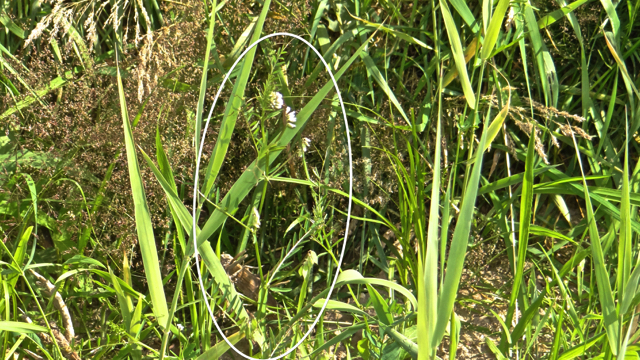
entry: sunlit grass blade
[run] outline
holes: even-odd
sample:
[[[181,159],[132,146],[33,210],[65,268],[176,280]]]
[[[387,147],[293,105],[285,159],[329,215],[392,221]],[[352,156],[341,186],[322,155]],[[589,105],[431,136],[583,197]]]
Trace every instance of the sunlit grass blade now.
[[[562,7],[563,8],[558,9],[539,19],[537,23],[540,29],[542,29],[549,26],[557,21],[561,19],[568,14],[569,14],[582,5],[592,0],[576,0],[570,4]]]
[[[207,43],[205,51],[205,55],[203,65],[203,73],[201,79],[198,101],[196,110],[195,129],[195,156],[197,157],[200,145],[200,135],[202,127],[202,119],[204,103],[207,87],[207,77],[210,54],[213,43],[213,34],[215,26],[215,19],[217,0],[213,0],[211,13],[209,17],[209,27],[207,35]]]
[[[491,123],[488,128],[487,141],[483,150],[483,152],[487,150],[502,128],[502,126],[509,112],[510,103],[511,99],[510,100],[510,96],[505,106],[497,115]]]
[[[631,271],[632,243],[630,195],[629,180],[629,172],[628,163],[629,159],[628,146],[628,135],[625,142],[625,154],[624,171],[622,179],[622,186],[620,208],[620,214],[621,218],[620,225],[620,233],[618,245],[618,269],[617,273],[618,299],[619,304],[623,304],[623,295],[628,284]]]
[[[531,223],[533,199],[533,182],[534,180],[533,171],[535,156],[535,140],[536,136],[534,127],[530,135],[524,174],[520,205],[519,235],[516,264],[516,271],[514,278],[507,315],[505,321],[508,325],[511,321],[513,316],[524,275],[524,266],[526,260],[529,236],[529,227]],[[505,350],[504,345],[501,344],[502,351]]]
[[[412,125],[402,107],[398,101],[395,95],[384,78],[375,64],[373,60],[366,52],[362,52],[361,55],[368,72],[374,79],[380,87],[387,95],[392,104],[396,107],[402,116],[405,121],[410,125]]]
[[[483,60],[489,59],[494,47],[496,42],[509,4],[509,0],[500,0],[493,14],[488,27],[482,47],[482,51],[481,56]]]
[[[634,81],[630,75],[624,62],[620,56],[616,45],[612,35],[608,32],[605,32],[605,37],[606,43],[611,53],[619,67],[623,75],[623,79],[628,90],[631,94],[631,89],[640,101],[640,93],[637,88]]]
[[[475,37],[467,46],[465,50],[464,56],[465,62],[469,63],[469,60],[475,56],[477,48],[479,41],[479,37]],[[443,80],[443,87],[448,86],[458,75],[457,69],[453,68],[448,71],[445,76]]]
[[[442,79],[439,83],[438,100],[438,112],[436,126],[436,132],[435,151],[433,163],[433,174],[431,196],[431,202],[429,212],[429,221],[427,229],[426,249],[421,249],[418,259],[418,287],[419,291],[418,304],[418,345],[424,348],[418,354],[418,360],[430,360],[433,350],[433,338],[438,317],[438,241],[440,197],[441,167],[441,148],[442,128],[441,124],[442,114]],[[439,240],[446,243],[447,239],[446,237]],[[443,224],[449,220],[443,217]],[[448,202],[443,206],[449,206]]]
[[[119,69],[118,68],[117,79],[120,106],[123,125],[128,167],[133,199],[134,203],[136,227],[146,277],[148,282],[150,297],[154,312],[159,324],[164,325],[168,316],[168,308],[163,286],[162,277],[160,272],[158,254],[150,214],[145,194],[135,149],[134,141],[128,116],[124,91]]]
[[[545,96],[546,105],[549,106],[555,107],[558,101],[559,89],[558,81],[555,66],[547,48],[541,37],[533,9],[530,5],[524,5],[524,15],[525,21],[533,47],[540,78]]]
[[[27,334],[31,333],[33,334],[43,332],[47,332],[47,328],[34,324],[12,321],[0,321],[0,331],[7,331],[19,333],[27,333]]]
[[[444,335],[446,326],[450,319],[460,282],[469,239],[473,214],[475,206],[483,160],[482,162],[483,149],[486,143],[487,133],[486,121],[478,148],[475,155],[475,162],[473,165],[469,180],[465,189],[462,203],[451,243],[447,261],[444,283],[439,295],[438,302],[438,318],[432,342],[432,348],[438,346]]]
[[[445,0],[440,0],[441,9],[452,51],[455,65],[462,84],[462,88],[469,107],[473,109],[475,108],[476,98],[470,83],[467,71],[460,37],[455,24]]]
[[[231,94],[231,98],[226,107],[220,127],[219,134],[205,175],[205,179],[201,192],[208,197],[211,190],[226,156],[231,137],[234,131],[239,112],[242,105],[246,86],[248,82],[252,67],[257,47],[253,47],[245,56],[242,61],[241,73],[235,83]],[[263,8],[257,20],[250,43],[253,43],[261,37],[263,25],[268,12],[271,0],[266,0],[263,5]],[[207,119],[209,122],[214,109],[212,108]],[[199,148],[200,144],[197,144],[195,148]]]
[[[131,325],[132,315],[134,310],[132,302],[129,297],[125,294],[120,286],[120,283],[116,277],[113,273],[109,267],[109,273],[111,277],[111,282],[115,290],[120,308],[122,317],[124,321],[124,326],[125,330],[131,334]]]
[[[480,30],[480,24],[476,20],[473,14],[464,0],[449,0],[449,1],[468,26],[469,26],[475,34]]]
[[[229,277],[222,266],[218,257],[213,250],[207,241],[199,246],[200,255],[207,266],[207,268],[213,277],[223,296],[229,301],[232,312],[238,316],[241,320],[245,320],[249,319],[249,315],[242,305],[242,301],[231,282]],[[166,197],[171,206],[172,213],[178,220],[177,226],[181,226],[187,234],[191,234],[193,219],[191,214],[182,202],[176,192],[174,187],[164,176],[145,152],[140,149],[141,153],[163,189]],[[200,229],[196,226],[196,234],[200,234]]]
[[[618,346],[620,337],[616,306],[614,300],[613,293],[609,279],[609,275],[604,262],[604,256],[597,226],[594,220],[594,215],[588,186],[584,177],[584,172],[575,136],[571,133],[574,144],[577,158],[583,178],[583,186],[585,205],[587,212],[588,226],[592,255],[593,266],[596,277],[596,281],[602,314],[607,336],[612,353],[617,356],[618,350]]]
[[[226,352],[230,349],[230,348],[226,341],[221,341],[212,347],[201,355],[196,358],[196,360],[214,360],[218,359]],[[241,340],[246,336],[241,332],[237,332],[227,337],[230,343],[235,346],[237,342]]]

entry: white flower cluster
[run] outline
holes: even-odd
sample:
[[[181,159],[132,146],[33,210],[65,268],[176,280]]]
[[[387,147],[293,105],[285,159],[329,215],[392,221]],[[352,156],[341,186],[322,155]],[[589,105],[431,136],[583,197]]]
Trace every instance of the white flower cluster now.
[[[310,139],[305,137],[305,138],[302,139],[302,147],[304,152],[306,152],[309,147],[310,147],[311,141]]]
[[[281,93],[277,92],[272,92],[270,95],[270,105],[274,110],[278,110],[283,108],[284,104],[283,97]],[[291,109],[288,105],[285,110],[285,114],[287,117],[287,126],[291,128],[295,128],[297,120],[295,114],[297,113]]]
[[[282,94],[278,92],[272,92],[270,95],[270,104],[273,109],[278,110],[283,108],[284,103]]]
[[[285,111],[286,111],[287,121],[287,126],[293,129],[294,128],[296,127],[296,123],[297,119],[295,115],[296,112],[291,110],[290,106],[289,108],[288,106]]]

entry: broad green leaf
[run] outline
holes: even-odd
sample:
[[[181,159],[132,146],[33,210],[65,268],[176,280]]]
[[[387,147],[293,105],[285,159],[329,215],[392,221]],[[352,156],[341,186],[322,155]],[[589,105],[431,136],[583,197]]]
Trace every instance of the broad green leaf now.
[[[132,297],[137,298],[141,297],[145,300],[145,296],[135,290],[126,282],[118,277],[114,277],[118,282],[120,287],[125,294]],[[110,274],[111,273],[96,269],[90,269],[88,270],[102,277],[105,281],[109,282],[114,280],[113,279]]]
[[[497,180],[480,188],[477,195],[481,195],[510,186],[521,183],[524,177],[524,173],[514,175]],[[539,176],[537,175],[543,174],[549,170],[553,166],[544,166],[534,169],[534,176]],[[537,185],[543,185],[542,183]],[[535,190],[535,184],[534,187]]]
[[[65,262],[64,264],[67,265],[80,264],[95,265],[106,269],[106,267],[99,261],[95,259],[78,254],[76,254]]]
[[[249,318],[247,313],[242,304],[241,300],[229,278],[221,264],[219,259],[213,251],[209,243],[206,242],[199,247],[200,255],[204,260],[208,270],[211,273],[219,288],[223,289],[224,296],[229,300],[231,308],[241,319],[246,320]],[[176,192],[175,187],[170,184],[164,177],[164,176],[145,152],[140,149],[143,156],[163,189],[168,200],[171,206],[172,212],[177,218],[179,223],[187,234],[192,234],[192,218],[191,214],[182,202]],[[196,234],[200,234],[200,229],[196,227]],[[191,241],[187,246],[192,246]]]
[[[574,359],[581,356],[586,353],[589,348],[598,343],[606,336],[606,333],[602,333],[591,338],[582,344],[577,345],[567,350],[561,354],[558,358],[558,360],[569,360]]]
[[[620,36],[620,20],[616,11],[616,7],[611,0],[600,0],[611,22],[611,26],[615,39],[614,43],[618,43]]]
[[[474,37],[474,38],[467,46],[464,53],[464,59],[467,64],[471,58],[475,56],[478,44],[478,37]],[[457,69],[455,68],[449,70],[446,74],[443,80],[443,87],[448,86],[458,75]]]
[[[134,310],[133,305],[129,298],[124,292],[120,286],[120,283],[116,277],[109,268],[109,273],[111,277],[111,282],[116,293],[121,312],[124,322],[124,327],[127,332],[131,335],[131,326],[132,314]]]
[[[310,359],[317,359],[318,354],[334,345],[345,341],[357,332],[364,329],[366,325],[363,323],[351,326],[346,328],[342,328],[340,334],[334,337],[330,340],[326,342],[312,352],[308,357]]]
[[[620,232],[618,246],[618,265],[617,272],[618,302],[622,305],[624,298],[623,296],[628,285],[629,279],[631,273],[632,249],[631,209],[630,202],[629,171],[628,161],[629,161],[628,135],[625,144],[625,154],[624,169],[622,178],[622,182],[620,210],[621,221],[620,222]]]
[[[15,288],[18,281],[23,264],[26,253],[27,244],[33,230],[33,226],[28,226],[24,231],[17,244],[16,248],[12,257],[12,262],[10,265],[11,269],[17,272],[17,273],[7,276],[7,281],[10,288]],[[6,247],[3,248],[6,250]]]
[[[433,339],[438,316],[438,255],[437,251],[439,240],[438,235],[439,221],[441,169],[442,135],[441,113],[439,111],[436,124],[436,135],[433,173],[429,219],[427,230],[426,249],[419,253],[418,266],[418,282],[420,291],[418,295],[418,321],[417,326],[418,342],[423,348],[417,357],[421,360],[428,360],[433,350]],[[441,91],[439,91],[438,106],[442,105]],[[439,87],[443,86],[441,82]]]
[[[529,224],[529,230],[530,234],[541,236],[549,237],[570,242],[575,243],[575,240],[560,233],[556,231],[545,228],[541,226],[531,224],[530,226]]]

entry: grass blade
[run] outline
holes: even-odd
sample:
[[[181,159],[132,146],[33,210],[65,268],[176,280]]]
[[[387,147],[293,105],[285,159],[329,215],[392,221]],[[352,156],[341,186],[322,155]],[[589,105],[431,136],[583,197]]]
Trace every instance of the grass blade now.
[[[203,73],[201,78],[200,89],[196,112],[195,137],[195,151],[196,157],[199,152],[200,140],[200,136],[202,125],[202,119],[205,96],[206,96],[208,67],[211,48],[213,44],[213,33],[215,26],[215,19],[217,0],[214,0],[212,6],[209,23],[210,23],[207,35],[207,46],[205,52],[203,67]]]
[[[572,3],[552,12],[538,20],[538,25],[540,29],[544,29],[544,28],[549,26],[562,18],[568,14],[569,14],[582,5],[593,0],[577,0]]]
[[[408,125],[412,125],[408,118],[406,114],[402,108],[395,95],[384,78],[375,64],[373,60],[366,52],[362,52],[361,56],[364,62],[368,72],[372,75],[374,79],[382,89],[386,93],[390,100],[398,110]]]
[[[120,105],[124,131],[126,153],[133,199],[134,201],[136,226],[145,273],[148,282],[150,297],[154,314],[161,326],[164,326],[168,313],[167,303],[163,287],[162,277],[160,272],[158,254],[150,214],[148,207],[135,149],[133,136],[127,110],[125,97],[119,67],[118,65],[117,79]]]
[[[587,183],[584,177],[584,172],[576,140],[574,134],[571,133],[574,144],[577,158],[583,178],[583,186],[585,205],[587,212],[588,228],[591,246],[593,266],[596,277],[596,281],[605,328],[610,347],[613,355],[617,355],[618,350],[619,332],[617,313],[608,273],[604,261],[604,256],[596,223],[593,221],[594,215]]]
[[[474,109],[476,100],[473,90],[470,83],[466,67],[466,64],[459,34],[456,28],[456,26],[445,0],[440,0],[441,11],[442,13],[453,54],[454,60],[462,86],[465,97],[470,108]]]
[[[500,0],[496,8],[490,21],[483,45],[481,55],[482,59],[486,61],[490,56],[496,43],[505,14],[509,4],[509,0]]]
[[[254,47],[245,55],[240,76],[237,79],[232,91],[230,100],[227,104],[220,127],[220,132],[213,151],[211,159],[207,168],[202,193],[208,196],[214,184],[227,152],[231,137],[233,133],[240,108],[243,102],[244,92],[249,79],[257,47]],[[270,0],[265,0],[262,11],[257,20],[253,34],[251,38],[251,45],[261,37],[263,25],[269,9]],[[207,121],[211,118],[213,111],[212,106]],[[200,145],[198,143],[195,148],[198,149]]]
[[[474,33],[478,33],[480,26],[476,19],[464,0],[449,0],[449,1],[468,26],[471,28]]]
[[[438,318],[432,343],[433,348],[438,346],[444,335],[447,324],[451,316],[463,268],[475,205],[483,160],[481,156],[485,153],[479,150],[484,148],[487,136],[487,127],[486,123],[482,134],[469,181],[465,189],[462,203],[451,243],[450,250],[447,259],[447,264],[444,282],[444,285],[440,291],[438,302]]]
[[[32,334],[43,332],[48,332],[47,328],[35,324],[19,322],[11,321],[0,321],[0,331],[7,331],[21,333],[34,333]]]
[[[522,189],[520,209],[519,235],[518,244],[518,255],[516,261],[516,271],[514,278],[510,301],[505,323],[510,324],[515,310],[517,300],[524,275],[524,268],[527,252],[529,236],[529,228],[531,223],[533,199],[533,182],[534,178],[533,173],[535,154],[535,140],[536,136],[534,128],[530,135],[527,153]],[[506,344],[502,342],[501,347]]]
[[[541,37],[533,9],[530,5],[525,5],[525,9],[524,14],[526,23],[534,50],[538,67],[540,78],[545,96],[546,105],[555,107],[558,100],[559,86],[555,66],[548,50]]]

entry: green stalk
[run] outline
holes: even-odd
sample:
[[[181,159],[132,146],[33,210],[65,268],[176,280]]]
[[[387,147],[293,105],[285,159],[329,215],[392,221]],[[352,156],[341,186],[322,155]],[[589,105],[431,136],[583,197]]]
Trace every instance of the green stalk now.
[[[459,216],[451,244],[446,271],[444,285],[440,291],[438,302],[438,319],[431,342],[431,346],[434,350],[440,343],[444,335],[447,324],[450,319],[461,278],[471,227],[472,218],[476,200],[481,171],[483,150],[485,145],[488,125],[488,121],[484,121],[483,130],[482,135],[469,181],[465,189]],[[483,61],[481,66],[480,75],[478,79],[478,94],[482,85],[483,73],[486,62]],[[479,104],[480,96],[475,98],[474,108],[477,109]],[[474,116],[478,116],[477,110],[474,110]]]
[[[169,337],[172,320],[176,310],[180,291],[182,283],[190,261],[190,256],[184,256],[181,265],[178,280],[176,286],[176,290],[174,294],[172,302],[171,309],[168,316],[162,341],[160,354],[160,360],[164,360]]]

